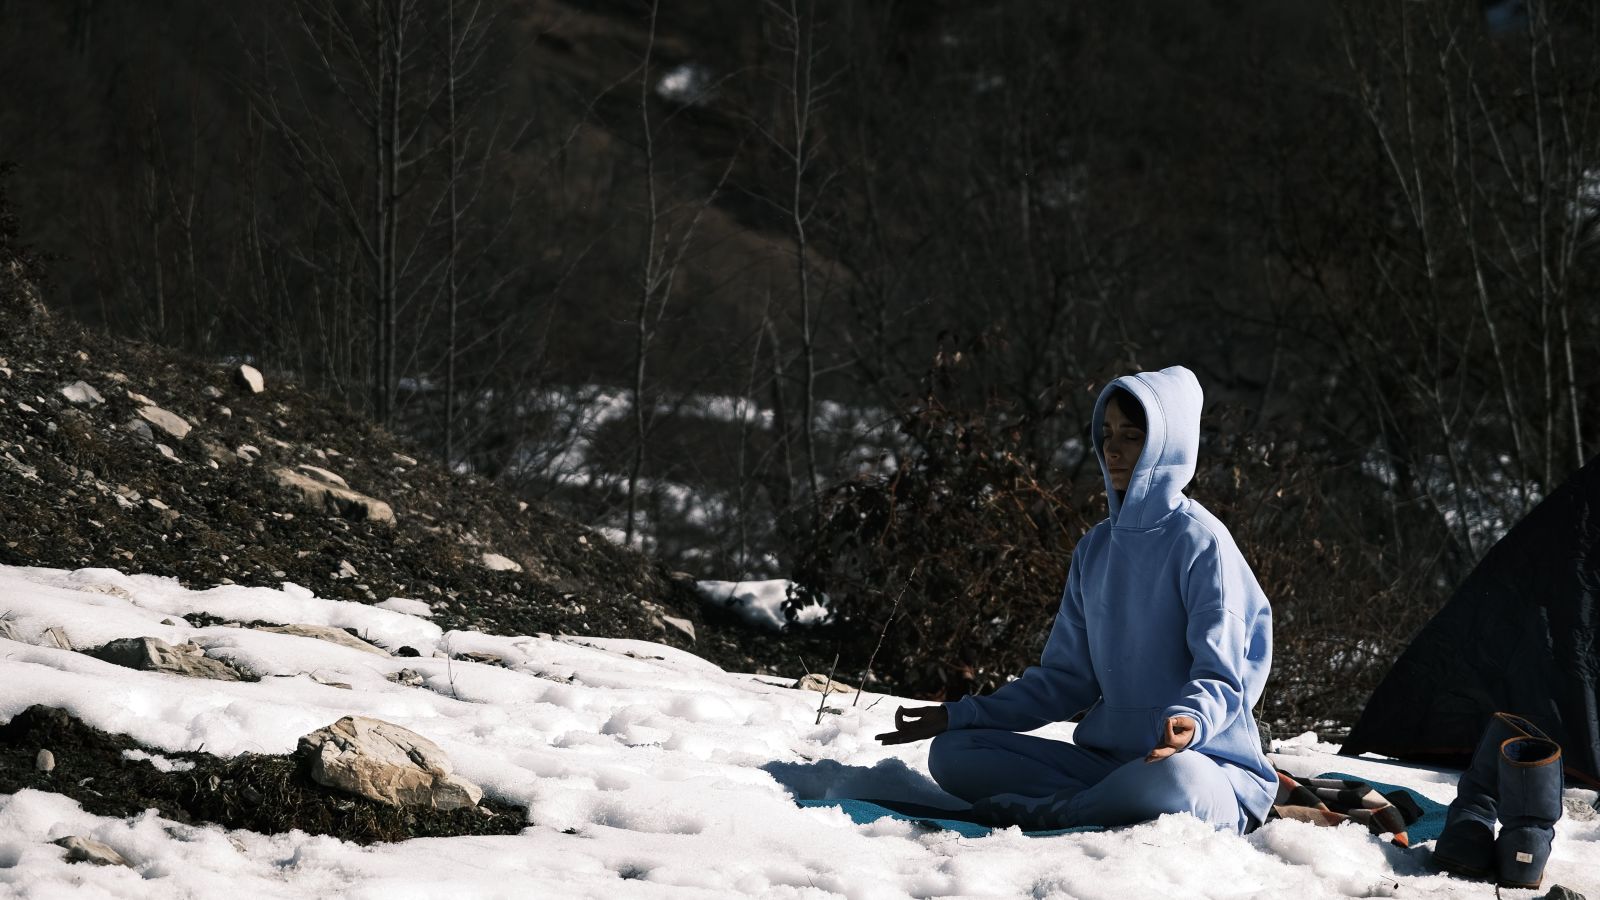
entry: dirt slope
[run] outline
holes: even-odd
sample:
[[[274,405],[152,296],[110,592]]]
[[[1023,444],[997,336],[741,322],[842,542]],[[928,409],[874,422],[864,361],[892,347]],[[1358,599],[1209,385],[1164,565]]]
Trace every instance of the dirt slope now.
[[[440,625],[503,634],[568,633],[658,640],[691,650],[730,669],[749,671],[798,665],[786,641],[751,633],[726,615],[703,609],[685,585],[651,561],[544,507],[523,503],[480,478],[452,473],[418,449],[331,401],[266,372],[266,389],[257,395],[237,382],[234,367],[193,359],[153,345],[112,338],[52,316],[25,299],[29,282],[15,274],[0,280],[0,563],[70,568],[96,566],[175,577],[187,586],[300,584],[323,596],[372,603],[395,595],[429,602]],[[282,469],[315,479],[331,471],[354,491],[389,505],[395,520],[388,524],[312,502],[280,483]],[[150,405],[179,416],[190,429],[181,440],[140,415]],[[102,398],[74,401],[63,392],[81,381]],[[515,562],[522,570],[493,570],[484,561],[491,552]],[[696,639],[662,622],[666,615],[695,623]]]

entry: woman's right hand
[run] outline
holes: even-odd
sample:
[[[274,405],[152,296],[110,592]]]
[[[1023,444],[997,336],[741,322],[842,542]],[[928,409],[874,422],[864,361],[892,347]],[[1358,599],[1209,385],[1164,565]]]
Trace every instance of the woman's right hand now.
[[[895,719],[896,730],[876,735],[876,738],[885,745],[905,743],[932,738],[946,731],[949,723],[948,712],[943,705],[918,707],[900,707],[896,710]]]

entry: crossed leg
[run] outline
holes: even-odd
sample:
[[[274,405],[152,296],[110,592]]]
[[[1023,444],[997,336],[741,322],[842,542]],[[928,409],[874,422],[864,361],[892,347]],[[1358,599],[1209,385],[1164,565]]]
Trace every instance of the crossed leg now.
[[[1145,763],[1142,758],[1129,759],[1062,741],[990,729],[962,729],[938,735],[930,748],[929,771],[944,790],[1003,820],[1031,828],[1057,828],[1084,825],[1122,825],[1151,820],[1168,813],[1187,812],[1218,828],[1242,831],[1245,819],[1221,764],[1196,751],[1183,751],[1156,763]]]

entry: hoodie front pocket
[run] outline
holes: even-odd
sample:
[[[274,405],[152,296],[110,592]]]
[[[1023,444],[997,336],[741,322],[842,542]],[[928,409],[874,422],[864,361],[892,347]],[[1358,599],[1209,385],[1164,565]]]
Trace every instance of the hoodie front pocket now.
[[[1160,715],[1162,707],[1120,707],[1101,704],[1088,713],[1075,732],[1075,742],[1083,746],[1126,755],[1143,755],[1155,747],[1160,737]]]

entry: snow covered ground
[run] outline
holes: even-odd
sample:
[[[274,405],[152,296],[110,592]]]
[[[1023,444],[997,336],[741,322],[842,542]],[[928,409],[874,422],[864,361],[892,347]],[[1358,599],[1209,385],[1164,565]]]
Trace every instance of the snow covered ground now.
[[[859,827],[836,809],[797,809],[793,798],[885,796],[948,803],[926,777],[926,745],[883,748],[871,736],[890,727],[895,697],[832,695],[833,712],[814,725],[820,694],[788,689],[780,679],[731,673],[671,647],[629,640],[513,638],[439,630],[414,601],[379,608],[319,599],[296,587],[184,590],[171,580],[99,570],[65,571],[0,567],[0,608],[24,642],[0,639],[0,721],[35,703],[61,706],[101,729],[127,733],[154,750],[289,753],[301,735],[351,713],[383,718],[426,735],[493,796],[529,808],[530,825],[515,836],[428,839],[364,847],[296,832],[273,836],[172,823],[151,812],[130,821],[93,816],[59,795],[26,790],[0,799],[0,897],[367,897],[389,899],[442,897],[1092,897],[1494,897],[1494,888],[1429,873],[1426,846],[1404,852],[1353,826],[1331,829],[1280,820],[1244,837],[1214,833],[1186,815],[1110,832],[1031,838],[1011,829],[973,840],[890,820]],[[255,684],[202,681],[119,668],[84,655],[29,643],[49,626],[61,626],[77,647],[142,634],[193,642],[266,676]],[[1454,773],[1331,756],[1334,747],[1303,738],[1278,747],[1275,762],[1297,775],[1336,770],[1409,787],[1444,803],[1453,796]],[[1600,818],[1564,818],[1545,880],[1600,898]],[[182,617],[198,612],[230,619],[351,626],[383,647],[413,646],[422,657],[388,659],[312,639],[220,626],[192,628]],[[51,840],[69,834],[85,835],[115,847],[134,867],[69,865]],[[498,653],[510,668],[433,657],[443,650]],[[404,667],[423,673],[425,686],[405,687],[383,677]],[[1593,793],[1573,790],[1568,799],[1593,801]]]

